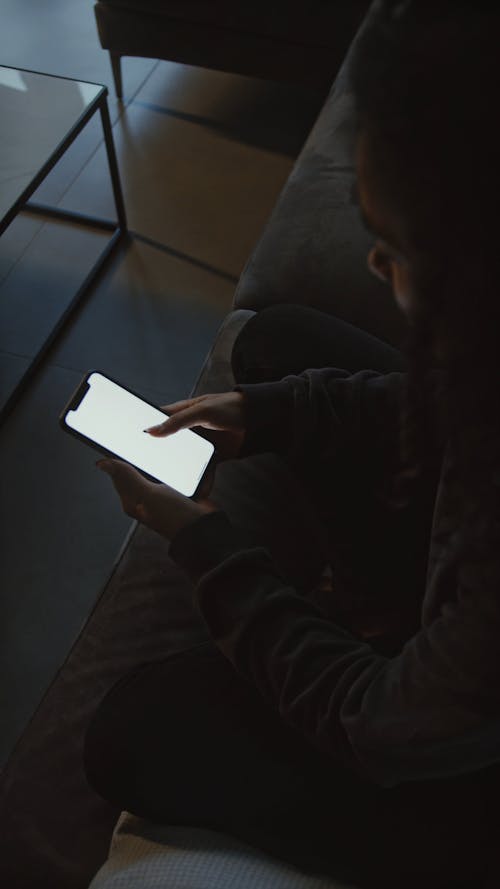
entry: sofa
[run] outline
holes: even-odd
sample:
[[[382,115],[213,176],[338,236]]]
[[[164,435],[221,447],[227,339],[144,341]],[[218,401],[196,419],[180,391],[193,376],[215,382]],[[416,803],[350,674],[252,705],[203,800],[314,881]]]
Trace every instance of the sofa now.
[[[255,0],[251,3],[228,0],[99,0],[95,5],[95,14],[101,46],[109,51],[117,97],[122,98],[121,57],[136,56],[167,60],[267,79],[297,83],[328,89],[340,65],[351,38],[369,7],[369,0],[313,0],[291,3],[286,0]]]
[[[96,795],[87,784],[83,769],[83,735],[100,701],[115,682],[138,665],[205,640],[208,634],[192,603],[192,592],[188,580],[169,558],[167,542],[143,526],[133,525],[116,563],[115,570],[68,657],[20,741],[3,777],[3,873],[5,885],[57,889],[160,889],[207,889],[238,885],[239,889],[349,889],[344,882],[293,868],[223,834],[175,825],[158,826],[116,809]],[[224,321],[200,373],[194,392],[225,391],[233,386],[230,362],[231,349],[240,330],[262,307],[283,302],[305,304],[330,313],[398,347],[405,333],[405,323],[388,290],[368,272],[366,259],[370,241],[352,197],[355,118],[349,75],[351,51],[347,53],[318,117],[235,290],[233,308]],[[255,479],[264,487],[269,482],[287,484],[271,454],[220,465],[213,496],[237,523],[241,518],[241,503],[256,494]],[[226,6],[201,2],[185,4],[198,10]],[[101,3],[97,7],[135,6],[132,1]],[[281,521],[295,523],[299,518],[287,509]],[[161,5],[150,0],[141,4],[143,11]],[[171,9],[184,7],[184,2],[160,4]],[[361,27],[378,11],[376,2]]]

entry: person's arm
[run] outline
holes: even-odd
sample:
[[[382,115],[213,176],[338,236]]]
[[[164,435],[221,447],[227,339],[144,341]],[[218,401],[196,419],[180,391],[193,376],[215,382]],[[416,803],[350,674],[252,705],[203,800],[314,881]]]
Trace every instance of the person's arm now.
[[[197,601],[215,643],[243,676],[250,680],[279,713],[315,745],[378,784],[389,786],[405,781],[452,775],[484,766],[498,759],[500,736],[500,660],[497,653],[500,630],[500,573],[496,546],[483,561],[480,571],[472,558],[459,574],[457,587],[445,598],[439,615],[407,643],[400,655],[391,659],[382,656],[347,631],[324,619],[317,609],[288,586],[275,570],[269,554],[262,548],[250,548],[229,523],[224,514],[218,512],[197,521],[179,533],[171,546],[171,555],[197,583]]]
[[[382,460],[384,464],[393,465],[398,456],[401,406],[406,382],[406,374],[397,372],[382,374],[369,370],[364,370],[354,374],[335,368],[317,370],[313,369],[296,376],[289,376],[278,382],[239,386],[235,389],[243,393],[246,434],[240,454],[244,456],[267,450],[282,454],[293,462],[302,462],[309,457],[314,460],[330,459],[342,453],[356,453],[363,465],[370,464],[375,470]]]
[[[354,374],[341,369],[307,370],[298,376],[289,376],[278,382],[238,385],[232,392],[204,395],[185,400],[162,408],[170,417],[161,424],[147,431],[159,437],[171,434],[185,428],[203,427],[205,435],[214,442],[219,459],[249,456],[267,451],[284,455],[291,463],[304,464],[308,457],[316,461],[330,461],[335,456],[347,453],[357,459],[359,465],[376,476],[383,470],[394,467],[399,455],[401,405],[405,395],[407,375],[395,372],[384,375],[367,369]]]

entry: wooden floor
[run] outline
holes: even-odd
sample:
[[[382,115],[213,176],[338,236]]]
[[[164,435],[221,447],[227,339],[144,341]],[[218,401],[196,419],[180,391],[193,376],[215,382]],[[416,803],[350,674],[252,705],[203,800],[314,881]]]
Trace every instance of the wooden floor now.
[[[185,396],[193,384],[221,320],[230,308],[236,283],[321,106],[323,97],[291,87],[156,60],[123,59],[124,103],[115,101],[108,55],[99,46],[91,1],[81,0],[2,0],[0,63],[109,85],[110,109],[129,222],[134,235],[129,246],[118,253],[0,431],[0,459],[2,470],[0,557],[2,688],[0,758],[4,762],[65,656],[110,573],[129,526],[106,477],[96,471],[94,452],[59,431],[57,416],[84,371],[93,368],[106,372],[160,403]],[[16,220],[0,240],[0,395],[8,393],[30,360],[43,313],[66,304],[88,269],[102,236],[25,216]],[[113,205],[101,133],[97,122],[87,127],[39,190],[37,199],[97,215],[112,216]]]

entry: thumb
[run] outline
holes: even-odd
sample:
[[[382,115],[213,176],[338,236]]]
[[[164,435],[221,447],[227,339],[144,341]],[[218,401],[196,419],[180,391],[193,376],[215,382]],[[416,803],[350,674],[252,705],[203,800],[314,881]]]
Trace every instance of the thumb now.
[[[129,483],[138,482],[145,483],[143,476],[131,465],[123,461],[114,459],[107,458],[96,461],[96,466],[102,471],[109,475],[116,483]]]
[[[136,515],[137,519],[143,523],[147,523],[149,517],[149,513],[144,503],[138,503],[136,506]]]
[[[115,465],[117,461],[110,459],[101,459],[96,462],[96,467],[110,475],[112,475],[116,470]]]

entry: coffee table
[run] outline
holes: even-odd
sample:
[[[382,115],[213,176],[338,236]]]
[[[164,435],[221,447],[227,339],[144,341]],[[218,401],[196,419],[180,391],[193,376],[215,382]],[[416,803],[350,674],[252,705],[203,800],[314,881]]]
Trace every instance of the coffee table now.
[[[69,301],[34,355],[30,356],[30,362],[23,375],[0,408],[0,419],[4,418],[14,405],[48,351],[83,298],[118,244],[127,234],[127,222],[114,145],[107,101],[108,90],[105,86],[13,67],[0,66],[0,119],[2,123],[2,133],[0,137],[0,236],[22,210],[43,216],[110,232],[110,238],[76,292]],[[32,195],[93,116],[100,115],[116,211],[116,222],[30,201]]]

